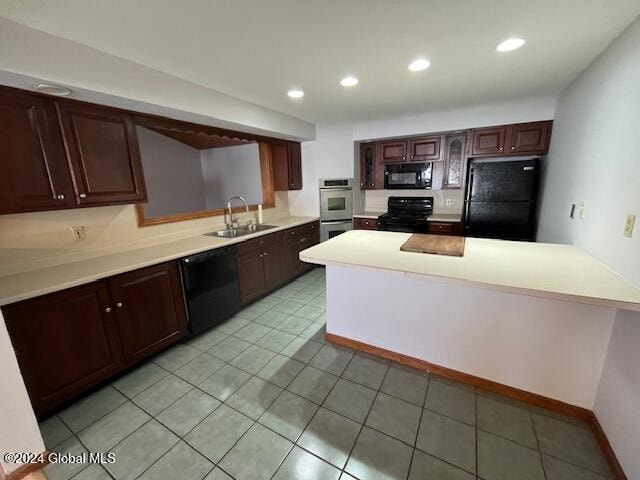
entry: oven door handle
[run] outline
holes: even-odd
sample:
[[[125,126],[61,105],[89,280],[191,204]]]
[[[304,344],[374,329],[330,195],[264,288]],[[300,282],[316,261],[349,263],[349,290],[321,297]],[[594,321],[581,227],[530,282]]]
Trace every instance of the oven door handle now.
[[[321,225],[330,225],[343,224],[350,223],[353,221],[351,220],[335,220],[331,221],[321,221]]]

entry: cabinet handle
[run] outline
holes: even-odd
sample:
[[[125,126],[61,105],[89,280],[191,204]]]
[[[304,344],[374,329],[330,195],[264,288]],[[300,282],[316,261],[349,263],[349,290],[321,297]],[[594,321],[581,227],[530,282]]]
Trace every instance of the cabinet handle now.
[[[267,252],[264,252],[263,255],[265,258],[267,256]]]
[[[412,155],[411,154],[410,159],[413,159],[415,157]]]
[[[290,234],[293,235],[296,233],[293,231],[291,231]]]
[[[81,193],[79,196],[81,198],[86,198],[87,195],[85,193]]]
[[[372,187],[375,187],[375,183],[372,183]]]
[[[515,150],[515,146],[513,146],[512,145],[511,150]]]
[[[63,200],[65,199],[65,195],[61,194],[60,194],[55,197],[59,200]]]
[[[106,313],[110,313],[112,312],[112,308],[110,307],[106,307],[105,310]]]
[[[502,151],[505,149],[502,147],[500,147],[499,150]]]
[[[117,302],[116,305],[117,308],[121,308],[123,307],[123,303],[121,302]]]
[[[291,187],[294,187],[294,184],[292,182]]]
[[[402,158],[404,161],[406,158],[406,156],[403,155]]]
[[[259,255],[259,258],[263,258],[263,254],[261,252]]]

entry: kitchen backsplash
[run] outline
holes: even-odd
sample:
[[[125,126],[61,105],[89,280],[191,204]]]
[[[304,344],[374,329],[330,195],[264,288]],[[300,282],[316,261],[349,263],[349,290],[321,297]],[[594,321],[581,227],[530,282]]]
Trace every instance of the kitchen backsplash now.
[[[363,202],[362,209],[366,211],[387,211],[387,205],[388,197],[393,196],[430,196],[434,197],[434,212],[439,213],[461,213],[463,209],[464,193],[461,189],[423,190],[367,190],[363,196]],[[447,205],[447,200],[450,200],[451,205]]]
[[[163,242],[171,241],[224,227],[223,216],[217,216],[138,228],[134,205],[123,205],[7,215],[0,215],[0,276],[4,275],[83,259]],[[264,222],[289,215],[287,192],[276,192],[276,207],[264,210]],[[85,226],[86,240],[75,240],[71,232],[71,226]],[[248,219],[256,220],[256,212],[239,213],[242,222]]]

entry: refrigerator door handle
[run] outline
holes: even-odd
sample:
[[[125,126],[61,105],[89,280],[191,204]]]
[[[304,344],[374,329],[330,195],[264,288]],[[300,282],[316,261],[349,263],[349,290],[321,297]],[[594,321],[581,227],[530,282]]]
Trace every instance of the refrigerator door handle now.
[[[530,171],[535,170],[535,167],[533,166],[527,166],[523,167],[523,170],[526,171]]]
[[[474,169],[470,167],[469,173],[468,184],[467,189],[466,202],[469,202],[471,199],[473,184],[474,173]]]

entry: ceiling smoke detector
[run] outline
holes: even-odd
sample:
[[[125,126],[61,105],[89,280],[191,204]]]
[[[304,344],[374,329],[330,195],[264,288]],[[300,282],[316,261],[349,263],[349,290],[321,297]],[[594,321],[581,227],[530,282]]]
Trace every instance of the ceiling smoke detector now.
[[[34,85],[35,90],[40,93],[57,96],[67,96],[72,93],[71,89],[60,85],[44,83],[41,83]]]

